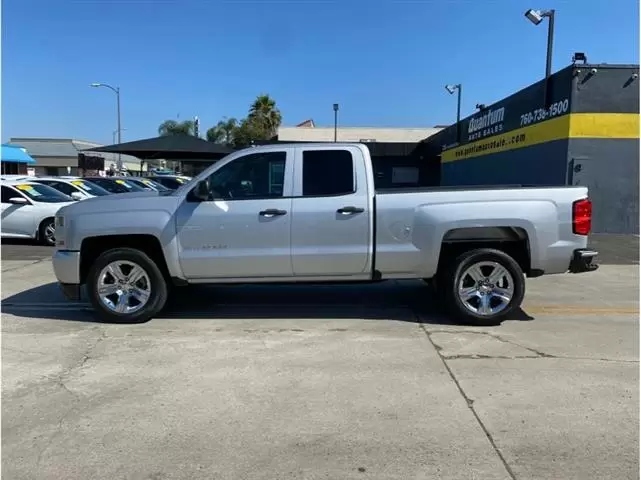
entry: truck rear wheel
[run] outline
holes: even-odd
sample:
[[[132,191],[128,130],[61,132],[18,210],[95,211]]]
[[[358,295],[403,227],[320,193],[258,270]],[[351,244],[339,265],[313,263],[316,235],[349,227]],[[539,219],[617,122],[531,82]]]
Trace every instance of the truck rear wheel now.
[[[117,248],[105,252],[99,256],[90,269],[87,280],[87,288],[90,300],[98,316],[104,321],[116,323],[141,323],[147,321],[161,311],[167,301],[168,293],[166,281],[157,265],[142,251],[130,248]]]
[[[490,249],[476,249],[462,254],[447,266],[439,279],[448,309],[455,318],[471,324],[488,326],[497,324],[521,305],[525,291],[525,279],[521,268],[513,258],[500,250]]]

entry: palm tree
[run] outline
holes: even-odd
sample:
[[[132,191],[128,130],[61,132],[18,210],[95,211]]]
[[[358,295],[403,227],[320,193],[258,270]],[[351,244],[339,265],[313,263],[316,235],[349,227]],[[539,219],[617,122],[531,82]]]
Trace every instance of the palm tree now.
[[[207,130],[206,134],[207,140],[216,143],[221,143],[229,145],[234,143],[235,133],[238,128],[238,121],[234,118],[229,118],[223,117],[224,119],[220,121],[213,127]]]
[[[277,107],[275,101],[268,95],[259,95],[253,103],[250,108],[248,119],[259,124],[272,136],[276,134],[276,132],[282,121],[282,117],[281,113]]]
[[[160,136],[181,135],[194,135],[195,131],[195,126],[194,121],[190,120],[186,120],[181,122],[173,120],[165,120],[158,128],[158,132]]]

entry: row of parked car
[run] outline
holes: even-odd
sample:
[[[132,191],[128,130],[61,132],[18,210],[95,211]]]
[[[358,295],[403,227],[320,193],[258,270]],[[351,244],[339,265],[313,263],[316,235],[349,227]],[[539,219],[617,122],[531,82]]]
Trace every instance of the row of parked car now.
[[[145,191],[173,191],[190,180],[190,177],[173,175],[161,175],[145,177],[103,177],[99,176],[79,177],[68,176],[50,177],[8,175],[0,177],[2,216],[0,227],[0,235],[4,238],[17,238],[34,239],[46,245],[55,246],[55,215],[59,208],[74,202],[100,196]]]

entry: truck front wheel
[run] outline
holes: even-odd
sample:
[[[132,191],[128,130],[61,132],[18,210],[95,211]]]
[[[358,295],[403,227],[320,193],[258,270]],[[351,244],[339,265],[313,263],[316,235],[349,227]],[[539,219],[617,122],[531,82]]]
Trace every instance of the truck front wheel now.
[[[104,321],[116,323],[141,323],[147,321],[159,312],[164,306],[168,298],[167,284],[159,268],[150,257],[140,250],[129,248],[116,248],[102,253],[96,260],[89,271],[87,279],[87,289],[90,300],[98,316]]]
[[[462,254],[446,267],[443,273],[441,286],[448,308],[456,319],[478,325],[495,325],[520,306],[523,300],[525,289],[525,279],[521,268],[514,259],[502,251],[493,249],[476,249]]]

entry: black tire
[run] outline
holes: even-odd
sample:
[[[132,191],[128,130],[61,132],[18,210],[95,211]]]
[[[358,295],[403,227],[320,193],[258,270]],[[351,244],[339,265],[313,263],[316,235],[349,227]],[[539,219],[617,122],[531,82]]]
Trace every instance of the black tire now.
[[[462,323],[485,326],[496,325],[521,305],[525,292],[525,280],[523,272],[518,263],[509,255],[499,250],[491,249],[476,249],[462,254],[444,268],[442,277],[439,274],[439,289],[443,294],[446,306],[455,321]],[[513,295],[505,308],[497,313],[484,315],[473,311],[465,306],[458,293],[458,286],[465,271],[476,263],[489,261],[497,263],[508,271],[513,281]]]
[[[48,228],[52,228],[55,232],[55,218],[47,218],[41,222],[38,232],[38,239],[43,245],[50,246],[55,246],[56,242],[55,237],[51,237],[46,233]]]
[[[167,283],[161,271],[154,261],[142,251],[131,248],[116,248],[105,252],[99,256],[91,267],[87,278],[86,287],[89,298],[96,313],[101,320],[112,323],[142,323],[148,321],[162,310],[168,300],[168,288]],[[148,274],[150,286],[150,295],[148,301],[141,309],[131,313],[118,313],[111,310],[101,302],[98,292],[99,275],[103,268],[115,261],[130,261],[140,266]]]

